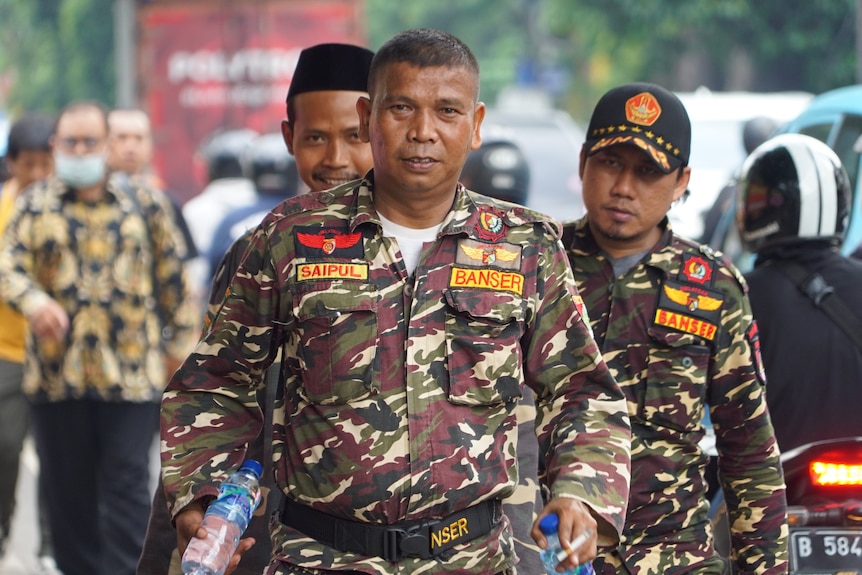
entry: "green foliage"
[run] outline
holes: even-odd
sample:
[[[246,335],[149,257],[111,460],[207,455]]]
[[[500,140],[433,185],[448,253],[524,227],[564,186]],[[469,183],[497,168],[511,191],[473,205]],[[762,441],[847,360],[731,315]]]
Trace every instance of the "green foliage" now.
[[[527,79],[561,88],[555,95],[556,103],[581,118],[599,94],[614,84],[635,80],[655,81],[677,90],[690,90],[702,84],[712,89],[803,90],[816,93],[856,82],[855,0],[458,0],[365,0],[369,43],[375,49],[398,31],[419,26],[446,29],[465,41],[476,53],[482,72],[482,99],[492,105],[503,88]],[[114,98],[113,0],[0,0],[0,104],[12,110],[33,109],[54,112],[73,99],[92,97],[112,105]]]
[[[0,77],[5,79],[9,86],[6,105],[13,113],[25,110],[56,112],[71,100],[82,98],[93,98],[111,105],[114,98],[113,24],[112,14],[113,0],[27,0],[0,0]]]

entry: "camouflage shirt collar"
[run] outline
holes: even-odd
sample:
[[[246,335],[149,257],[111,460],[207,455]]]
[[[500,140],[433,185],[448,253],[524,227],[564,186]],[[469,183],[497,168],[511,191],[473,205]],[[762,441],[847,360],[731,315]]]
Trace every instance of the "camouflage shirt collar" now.
[[[480,226],[481,215],[490,211],[498,215],[508,228],[541,222],[545,223],[558,238],[562,232],[559,223],[547,217],[515,205],[501,202],[488,203],[477,201],[480,196],[457,183],[454,200],[451,209],[442,222],[440,235],[455,235],[464,234],[474,239],[480,239],[477,232]],[[358,184],[353,184],[354,201],[351,208],[350,225],[351,232],[359,226],[366,223],[373,223],[380,226],[381,222],[374,205],[373,198],[374,177],[372,169]]]
[[[675,258],[669,256],[676,253],[676,249],[671,245],[674,236],[669,219],[665,216],[658,225],[662,230],[662,235],[643,260],[645,264],[670,272],[672,267],[678,267],[678,262],[674,263]],[[601,250],[594,238],[588,225],[588,214],[575,223],[574,242],[570,247],[585,254],[592,255],[598,254]]]

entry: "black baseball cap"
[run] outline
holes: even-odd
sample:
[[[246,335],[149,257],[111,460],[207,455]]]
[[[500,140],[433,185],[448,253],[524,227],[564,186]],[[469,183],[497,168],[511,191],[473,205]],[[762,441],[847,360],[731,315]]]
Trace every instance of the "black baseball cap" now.
[[[374,53],[366,48],[350,44],[328,43],[312,46],[301,51],[288,91],[286,99],[305,92],[333,90],[367,92],[367,82],[371,63]]]
[[[659,169],[666,174],[688,164],[691,140],[691,126],[689,117],[682,103],[675,94],[657,85],[648,83],[629,83],[612,89],[602,96],[595,107],[590,121],[585,144],[588,156],[613,145],[627,144],[636,145],[648,153]]]

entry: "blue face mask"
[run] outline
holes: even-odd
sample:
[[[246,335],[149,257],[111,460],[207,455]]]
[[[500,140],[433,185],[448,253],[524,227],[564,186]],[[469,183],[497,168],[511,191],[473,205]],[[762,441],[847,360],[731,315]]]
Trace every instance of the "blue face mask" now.
[[[55,153],[55,172],[57,177],[70,187],[77,189],[84,189],[94,186],[104,179],[106,172],[106,166],[104,153],[99,153],[79,156],[69,154]]]

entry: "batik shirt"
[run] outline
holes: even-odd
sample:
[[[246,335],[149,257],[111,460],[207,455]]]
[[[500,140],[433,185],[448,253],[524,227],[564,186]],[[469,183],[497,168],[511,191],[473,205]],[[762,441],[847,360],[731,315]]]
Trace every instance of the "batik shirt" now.
[[[91,203],[77,199],[75,192],[54,177],[33,186],[19,199],[3,240],[3,249],[0,253],[0,297],[27,316],[51,297],[69,314],[70,327],[63,341],[39,340],[29,333],[23,385],[25,393],[35,402],[75,399],[142,402],[159,401],[167,379],[164,364],[165,353],[184,358],[192,348],[199,333],[200,311],[192,306],[182,264],[185,245],[173,219],[169,198],[155,190],[137,187],[127,189],[110,180],[101,199]]]
[[[563,242],[567,249],[578,289],[588,309],[593,331],[606,363],[626,395],[632,427],[632,486],[623,540],[619,550],[631,574],[721,573],[721,559],[714,557],[704,477],[707,456],[698,445],[705,433],[703,422],[707,405],[716,435],[721,484],[728,502],[735,573],[779,574],[787,571],[787,539],[785,491],[778,450],[764,396],[765,377],[760,362],[758,336],[742,275],[718,253],[672,234],[665,219],[662,238],[638,264],[617,278],[608,258],[597,246],[584,219],[565,226]],[[610,565],[619,559],[607,556]]]
[[[162,404],[162,473],[174,515],[195,499],[216,495],[218,482],[241,463],[262,422],[254,392],[281,345],[284,350],[283,400],[277,403],[273,438],[276,480],[289,499],[342,519],[378,524],[425,521],[510,495],[518,479],[516,405],[525,384],[537,395],[537,433],[552,496],[578,498],[595,511],[604,543],[613,543],[623,522],[628,493],[630,432],[623,396],[604,364],[579,309],[579,300],[556,226],[547,217],[459,189],[435,241],[424,245],[415,274],[408,276],[394,238],[384,237],[372,200],[370,180],[288,199],[266,217],[253,235],[223,304],[199,346],[171,380]],[[285,525],[275,524],[274,544],[277,560],[306,568],[348,568],[369,573],[498,573],[513,563],[510,528],[504,519],[488,534],[458,545],[435,559],[405,558],[396,567],[383,559],[336,551]]]

